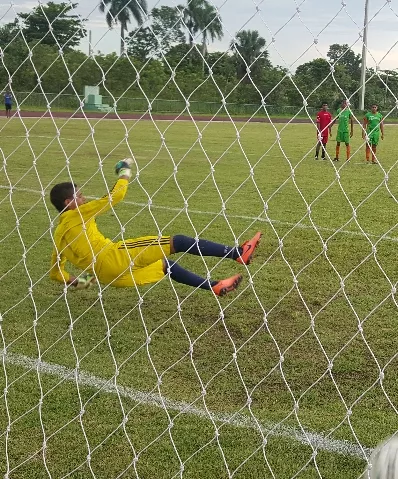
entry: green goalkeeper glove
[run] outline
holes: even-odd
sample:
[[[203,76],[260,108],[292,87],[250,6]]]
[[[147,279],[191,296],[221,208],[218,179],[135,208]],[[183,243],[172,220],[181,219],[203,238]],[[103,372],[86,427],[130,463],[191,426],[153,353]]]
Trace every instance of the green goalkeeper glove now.
[[[115,166],[115,171],[119,178],[122,176],[127,176],[129,179],[132,175],[131,168],[134,162],[134,160],[130,158],[126,158],[118,162]]]
[[[76,279],[75,289],[78,290],[89,289],[95,283],[96,279],[95,277],[88,273],[82,275]]]

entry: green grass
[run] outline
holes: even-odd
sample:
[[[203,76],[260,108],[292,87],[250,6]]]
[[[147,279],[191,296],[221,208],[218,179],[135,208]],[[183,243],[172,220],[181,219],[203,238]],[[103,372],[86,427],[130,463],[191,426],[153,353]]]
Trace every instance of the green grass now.
[[[2,340],[7,352],[37,358],[39,349],[43,361],[74,368],[78,357],[80,369],[101,378],[112,378],[118,363],[117,384],[142,391],[159,392],[171,401],[185,401],[220,414],[242,413],[265,424],[280,423],[371,447],[396,430],[397,304],[391,285],[397,283],[397,174],[395,153],[398,141],[391,127],[379,148],[380,166],[364,165],[358,125],[353,139],[351,163],[313,161],[314,131],[310,125],[278,125],[280,140],[271,124],[238,125],[240,137],[231,123],[192,123],[92,121],[93,138],[87,122],[57,120],[60,144],[55,138],[56,128],[51,120],[25,120],[29,139],[20,120],[1,121],[1,148],[7,164],[0,172],[0,185],[16,185],[10,199],[7,189],[0,189],[0,302]],[[222,478],[234,474],[238,478],[357,478],[367,462],[363,459],[321,450],[313,461],[311,448],[286,437],[269,436],[265,447],[259,430],[219,423],[219,437],[210,419],[154,406],[71,382],[6,361],[0,387],[7,390],[0,403],[0,471],[16,478],[38,478],[51,477],[113,478],[126,471],[122,477],[158,478],[179,477],[180,461],[184,464],[184,478]],[[195,235],[226,243],[245,240],[258,230],[264,231],[262,244],[248,271],[230,261],[205,260],[214,279],[242,271],[246,279],[238,293],[216,301],[211,294],[174,284],[176,296],[168,279],[138,291],[104,288],[100,300],[97,290],[62,294],[62,287],[50,281],[47,274],[52,245],[48,219],[56,216],[46,196],[44,201],[39,192],[71,177],[91,196],[101,196],[114,182],[113,167],[117,160],[131,154],[130,147],[140,167],[139,181],[132,181],[125,202],[98,219],[99,228],[111,238],[119,236],[121,222],[129,237],[158,233]],[[180,264],[201,274],[207,272],[201,258],[184,255]],[[138,204],[148,202],[148,194],[153,201],[151,210]],[[44,433],[47,438],[45,454],[41,451]],[[383,383],[379,382],[379,368],[384,370]],[[189,202],[188,215],[184,209],[184,199]],[[335,145],[333,141],[328,146],[331,156]],[[139,457],[134,469],[132,462],[136,453]],[[124,413],[129,421],[122,427]],[[90,448],[91,462],[86,460]]]

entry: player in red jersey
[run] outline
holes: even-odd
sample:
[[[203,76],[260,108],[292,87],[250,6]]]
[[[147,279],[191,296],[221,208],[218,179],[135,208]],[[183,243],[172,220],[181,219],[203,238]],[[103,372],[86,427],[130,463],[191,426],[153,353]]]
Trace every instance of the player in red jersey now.
[[[317,128],[318,142],[316,147],[316,151],[315,158],[317,160],[319,155],[319,151],[322,146],[322,159],[325,160],[326,149],[326,145],[330,136],[332,136],[332,129],[331,131],[332,123],[332,116],[328,109],[328,104],[323,102],[322,106],[322,110],[318,112],[316,120]]]

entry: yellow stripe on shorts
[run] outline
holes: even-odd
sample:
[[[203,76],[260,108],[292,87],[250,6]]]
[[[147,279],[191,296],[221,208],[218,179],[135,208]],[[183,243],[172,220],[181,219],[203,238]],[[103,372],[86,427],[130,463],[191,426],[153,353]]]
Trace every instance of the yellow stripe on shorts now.
[[[163,238],[165,239],[156,240],[150,239],[152,240],[146,240],[130,242],[125,242],[118,247],[118,249],[126,249],[124,248],[130,249],[139,247],[150,246],[166,245],[169,244],[170,240],[169,238]]]

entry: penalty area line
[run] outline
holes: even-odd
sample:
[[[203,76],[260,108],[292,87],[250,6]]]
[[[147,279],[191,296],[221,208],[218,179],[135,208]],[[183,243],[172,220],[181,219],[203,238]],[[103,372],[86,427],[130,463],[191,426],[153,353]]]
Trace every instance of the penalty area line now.
[[[323,434],[276,423],[255,421],[251,416],[239,413],[234,414],[228,413],[223,413],[202,409],[185,402],[172,400],[158,394],[147,392],[124,386],[114,384],[114,378],[108,379],[101,378],[84,371],[73,369],[57,364],[45,362],[25,355],[13,353],[6,353],[2,352],[5,363],[58,378],[68,382],[77,383],[81,386],[90,387],[107,394],[116,394],[140,404],[174,411],[180,414],[186,414],[228,425],[240,428],[244,428],[262,432],[265,436],[278,437],[294,441],[306,446],[311,446],[317,451],[321,451],[359,458],[365,461],[370,456],[372,449],[344,440],[335,439]]]
[[[365,238],[365,233],[342,229],[340,230],[327,227],[319,226],[314,227],[306,224],[286,222],[280,220],[270,219],[260,216],[239,215],[226,213],[227,218],[239,219],[249,221],[258,221],[264,223],[274,224],[284,226],[291,228],[296,228],[305,230],[322,231],[329,233],[336,233]],[[150,208],[168,211],[172,211],[178,213],[184,211],[188,214],[206,215],[215,217],[218,216],[222,217],[222,212],[207,211],[192,209],[185,210],[185,208],[172,207],[160,205],[151,204]],[[394,242],[398,242],[398,237],[386,235],[378,235],[366,232],[366,236],[373,239]],[[12,190],[37,194],[42,194],[43,192],[33,189],[21,187],[12,187]],[[150,206],[146,203],[141,203],[127,200],[123,200],[123,203],[129,205],[141,207],[141,208]],[[10,186],[0,184],[0,189],[11,190]],[[98,199],[98,197],[92,196],[85,196],[89,199]]]

